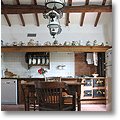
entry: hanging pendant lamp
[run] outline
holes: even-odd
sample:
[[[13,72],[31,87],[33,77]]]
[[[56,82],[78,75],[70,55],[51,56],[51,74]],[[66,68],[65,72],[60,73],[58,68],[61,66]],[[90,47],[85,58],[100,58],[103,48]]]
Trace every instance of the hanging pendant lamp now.
[[[60,24],[59,19],[61,19],[63,15],[63,13],[61,9],[65,6],[65,0],[45,0],[45,4],[46,8],[51,9],[49,12],[45,13],[43,13],[43,17],[46,19],[49,19],[49,24],[47,26],[49,29],[51,36],[53,36],[54,39],[56,34],[60,34],[62,30]]]
[[[49,15],[49,24],[47,26],[49,29],[50,33],[53,37],[54,39],[56,34],[60,34],[62,30],[60,24],[58,17],[57,19],[58,16],[51,15],[50,17]],[[52,17],[51,18],[51,16],[52,16]]]
[[[45,0],[45,6],[50,9],[58,9],[56,10],[61,9],[65,6],[65,0]]]

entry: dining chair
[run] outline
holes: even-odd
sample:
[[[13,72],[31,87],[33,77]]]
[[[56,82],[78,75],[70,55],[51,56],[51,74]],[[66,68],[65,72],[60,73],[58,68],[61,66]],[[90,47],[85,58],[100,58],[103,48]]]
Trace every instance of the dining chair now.
[[[68,102],[68,101],[71,102],[73,100],[73,95],[72,94],[69,94],[70,93],[69,87],[67,86],[67,84],[66,84],[67,91],[65,89],[64,90],[62,94],[64,95],[62,97],[63,97],[65,102]],[[61,77],[47,77],[45,78],[46,80],[44,81],[53,82],[56,81],[56,82],[61,82]],[[69,92],[69,93],[68,93]]]
[[[66,90],[66,86],[64,82],[55,82],[57,81],[51,82],[47,82],[37,81],[36,80],[35,85],[36,94],[39,106],[39,111],[73,111],[74,109],[74,102],[71,104],[65,104],[64,102],[64,98],[62,97],[62,93],[65,88]]]
[[[35,110],[34,111],[37,109],[37,102],[35,90],[35,86],[33,85],[31,85],[21,84],[21,87],[24,101],[25,111]]]

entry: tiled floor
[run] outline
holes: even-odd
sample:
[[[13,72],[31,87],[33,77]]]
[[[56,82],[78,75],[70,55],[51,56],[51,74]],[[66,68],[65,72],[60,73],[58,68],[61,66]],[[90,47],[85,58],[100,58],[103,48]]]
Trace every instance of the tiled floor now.
[[[102,104],[86,104],[88,105],[85,104],[81,106],[81,111],[106,111],[106,105]]]
[[[106,111],[106,106],[102,104],[83,104],[81,107],[81,111]],[[24,105],[1,105],[1,111],[24,111]]]
[[[24,105],[1,105],[1,111],[24,111]]]

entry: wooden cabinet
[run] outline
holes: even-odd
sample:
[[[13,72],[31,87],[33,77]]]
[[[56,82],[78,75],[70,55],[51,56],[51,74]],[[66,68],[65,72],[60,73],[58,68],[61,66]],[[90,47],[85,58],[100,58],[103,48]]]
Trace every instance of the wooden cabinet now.
[[[50,61],[50,57],[49,52],[27,52],[25,55],[25,60],[28,65],[28,69],[33,66],[48,66],[49,69]]]
[[[83,78],[83,82],[87,83],[86,84],[82,86],[81,87],[81,95],[82,103],[105,103],[106,101],[106,91],[105,78],[103,77],[100,77],[96,78]]]

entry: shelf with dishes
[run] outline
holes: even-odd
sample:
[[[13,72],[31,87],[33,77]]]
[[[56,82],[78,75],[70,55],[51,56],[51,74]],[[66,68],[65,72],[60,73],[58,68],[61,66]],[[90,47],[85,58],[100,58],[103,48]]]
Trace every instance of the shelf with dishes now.
[[[50,59],[49,55],[50,57],[49,52],[27,52],[25,55],[25,60],[28,65],[28,69],[33,66],[48,66],[49,68],[50,63]]]

